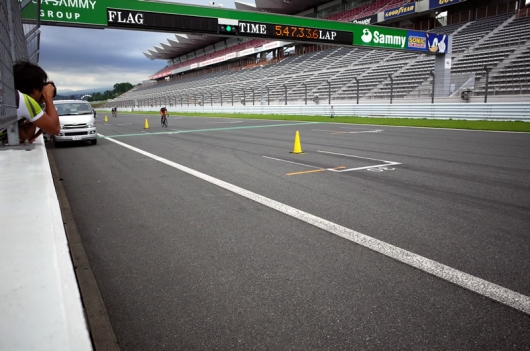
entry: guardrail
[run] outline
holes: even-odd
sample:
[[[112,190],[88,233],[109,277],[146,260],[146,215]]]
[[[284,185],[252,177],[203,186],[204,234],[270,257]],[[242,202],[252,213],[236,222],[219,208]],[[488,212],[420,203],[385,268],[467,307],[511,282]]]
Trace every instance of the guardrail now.
[[[70,253],[60,208],[43,139],[40,136],[34,144],[34,148],[31,152],[15,149],[7,149],[0,151],[0,162],[2,166],[0,174],[0,222],[3,226],[0,241],[0,350],[35,350],[48,351],[67,350],[92,351],[92,346],[78,286]]]
[[[481,120],[530,121],[530,103],[438,103],[433,104],[425,103],[417,103],[415,104],[349,104],[333,105],[335,116],[383,117],[400,118],[458,119]],[[275,106],[262,105],[250,106],[219,106],[185,106],[166,106],[170,113],[198,112],[203,113],[223,113],[297,115],[316,115],[325,116],[330,114],[330,105],[297,105]],[[123,108],[119,111],[156,111],[162,106],[127,108]]]
[[[0,128],[7,127],[10,147],[0,147],[0,219],[2,233],[0,240],[0,350],[40,350],[44,351],[67,350],[89,351],[93,349],[87,325],[58,201],[42,136],[32,145],[31,152],[27,152],[28,146],[19,146],[13,66],[16,60],[38,61],[38,47],[28,55],[28,42],[38,41],[39,37],[35,27],[25,36],[20,14],[21,6],[31,4],[31,0],[0,0]],[[26,29],[30,29],[32,25],[26,25]]]
[[[12,0],[0,2],[0,95],[0,129],[17,121],[16,110],[15,93],[12,69],[14,60],[18,59],[27,58],[27,51],[20,15],[20,9],[17,1]]]

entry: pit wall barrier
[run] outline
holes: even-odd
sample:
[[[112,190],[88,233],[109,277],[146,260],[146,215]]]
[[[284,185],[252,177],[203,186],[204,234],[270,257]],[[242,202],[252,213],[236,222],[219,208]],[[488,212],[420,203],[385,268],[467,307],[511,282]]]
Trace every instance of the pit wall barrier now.
[[[244,105],[237,103],[232,106],[230,102],[222,106],[218,105],[211,106],[207,104],[203,106],[188,104],[174,106],[166,105],[169,114],[191,113],[195,112],[200,113],[257,114],[298,115],[313,115],[326,116],[330,114],[330,107],[334,107],[335,116],[383,117],[392,118],[413,118],[446,119],[483,120],[530,121],[530,103],[436,103],[386,104],[316,104],[312,101],[306,105],[260,105],[258,100],[254,105]],[[118,111],[122,113],[128,112],[157,111],[162,106],[148,107],[119,107]],[[99,111],[110,111],[110,109],[99,109]]]
[[[50,351],[65,350],[88,351],[93,350],[64,227],[58,200],[43,139],[41,135],[27,152],[24,148],[0,148],[0,313],[0,350],[12,350],[23,351],[28,350]]]

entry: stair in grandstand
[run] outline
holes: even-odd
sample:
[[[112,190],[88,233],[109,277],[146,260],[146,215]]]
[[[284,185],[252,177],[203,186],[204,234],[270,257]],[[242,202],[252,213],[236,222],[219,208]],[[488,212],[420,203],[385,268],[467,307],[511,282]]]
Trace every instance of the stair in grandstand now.
[[[505,95],[530,94],[530,83],[529,79],[530,75],[530,43],[528,43],[524,46],[522,46],[506,59],[506,63],[491,71],[488,86],[488,94],[495,95]],[[485,95],[485,86],[481,85],[475,89],[476,95]]]
[[[258,61],[244,69],[231,63],[230,69],[216,67],[209,72],[195,72],[173,77],[171,82],[161,82],[153,86],[140,87],[115,100],[140,101],[145,104],[156,104],[162,101],[169,101],[174,104],[192,104],[196,101],[220,104],[222,98],[224,104],[230,103],[233,95],[235,103],[240,104],[242,98],[249,105],[253,96],[257,103],[260,89],[266,97],[270,93],[271,104],[284,103],[286,87],[288,92],[288,103],[303,103],[307,86],[307,97],[310,102],[317,95],[322,103],[328,99],[330,83],[333,100],[355,100],[357,93],[357,84],[355,78],[359,79],[359,92],[362,99],[387,99],[390,95],[390,73],[393,78],[393,97],[409,99],[429,96],[432,89],[432,78],[429,73],[434,69],[434,56],[360,48],[332,47],[321,51],[315,46],[303,50],[316,50],[303,55],[291,55],[261,68]],[[474,86],[477,95],[484,94],[485,66],[489,68],[489,94],[528,94],[530,89],[529,74],[530,17],[517,18],[513,12],[468,22],[433,28],[433,32],[453,35],[453,47],[451,81],[451,91],[457,93],[461,85]]]
[[[419,65],[422,61],[425,55],[418,56],[417,54],[412,54],[400,53],[402,57],[392,57],[393,60],[397,60],[401,59],[403,62],[401,67],[393,73],[388,73],[392,75],[392,80],[388,78],[384,80],[370,92],[367,95],[373,98],[388,98],[391,96],[397,98],[404,98],[417,86],[419,81],[428,79],[430,71],[434,68],[434,58],[430,57],[426,62],[429,62],[423,66]]]

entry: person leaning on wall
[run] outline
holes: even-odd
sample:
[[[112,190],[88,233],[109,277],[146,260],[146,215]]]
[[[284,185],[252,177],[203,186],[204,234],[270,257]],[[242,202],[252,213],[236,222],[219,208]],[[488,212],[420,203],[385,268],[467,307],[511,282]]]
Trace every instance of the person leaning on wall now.
[[[27,61],[19,61],[14,64],[13,69],[13,73],[17,98],[17,114],[19,125],[19,135],[21,143],[27,141],[33,142],[39,134],[36,133],[38,128],[42,131],[52,135],[57,135],[60,131],[60,124],[58,114],[53,102],[53,98],[56,94],[56,88],[52,81],[48,81],[47,73],[40,67]],[[44,104],[44,111],[40,106]]]

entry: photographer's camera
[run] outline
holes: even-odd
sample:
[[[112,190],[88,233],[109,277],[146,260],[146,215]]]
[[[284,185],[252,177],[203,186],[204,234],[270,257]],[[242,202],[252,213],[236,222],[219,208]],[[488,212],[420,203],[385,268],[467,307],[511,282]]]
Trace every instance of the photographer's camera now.
[[[51,84],[53,86],[54,90],[53,96],[51,97],[55,97],[57,94],[57,90],[55,85],[54,82],[50,81],[44,84],[47,85]]]

